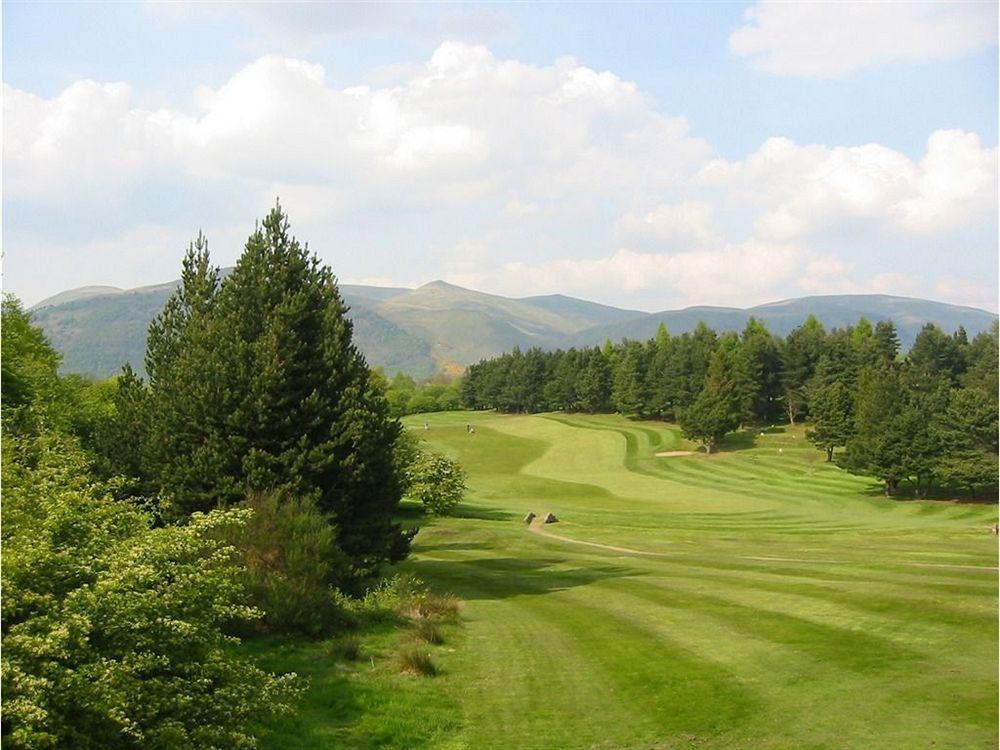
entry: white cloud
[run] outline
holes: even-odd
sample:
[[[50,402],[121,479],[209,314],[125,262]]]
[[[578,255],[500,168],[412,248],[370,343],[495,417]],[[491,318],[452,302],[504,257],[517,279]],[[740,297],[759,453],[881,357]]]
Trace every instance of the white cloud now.
[[[850,262],[816,247],[834,247],[829,238],[854,221],[892,229],[897,238],[934,235],[944,247],[949,233],[995,219],[997,153],[971,133],[944,130],[933,133],[919,162],[882,145],[844,146],[803,145],[774,137],[741,161],[714,160],[707,142],[690,134],[685,118],[663,114],[635,84],[567,57],[545,66],[499,59],[482,45],[443,43],[426,62],[403,66],[383,85],[333,86],[321,65],[274,54],[257,58],[216,88],[197,88],[193,107],[147,106],[129,84],[79,81],[49,99],[4,85],[4,189],[9,225],[31,224],[4,235],[9,282],[30,301],[80,283],[128,284],[172,278],[184,245],[201,223],[229,226],[212,244],[233,258],[253,221],[280,197],[296,228],[345,277],[418,281],[444,276],[480,289],[520,295],[546,292],[575,293],[622,305],[658,308],[684,303],[750,304],[803,291],[869,290],[879,281],[857,284]],[[964,300],[983,296],[960,278],[945,290]],[[854,259],[883,249],[862,243],[843,250]],[[68,214],[87,217],[88,229],[74,228]],[[55,257],[61,277],[46,272]],[[231,230],[237,215],[244,229]]]
[[[455,203],[487,195],[516,197],[527,204],[540,198],[623,194],[641,187],[647,191],[680,182],[710,153],[705,142],[689,135],[686,120],[658,113],[633,84],[565,58],[546,68],[497,59],[484,47],[451,42],[442,44],[425,64],[402,84],[385,88],[329,86],[322,66],[281,56],[265,56],[251,63],[216,90],[198,90],[199,112],[174,109],[147,110],[133,106],[128,85],[79,82],[47,101],[5,85],[7,188],[13,196],[53,200],[60,194],[92,195],[114,188],[126,192],[157,168],[172,168],[194,179],[241,179],[253,185],[322,184],[334,204],[381,204],[423,206],[437,202]]]
[[[927,61],[956,59],[985,50],[997,42],[997,4],[993,2],[860,2],[853,0],[838,2],[782,2],[763,0],[745,11],[746,24],[729,37],[729,50],[738,56],[750,56],[756,69],[779,75],[830,78],[838,78],[863,68],[896,61],[918,63]]]
[[[791,245],[769,244],[751,240],[743,243],[726,244],[714,249],[669,253],[648,253],[621,248],[609,256],[591,259],[561,259],[534,264],[521,262],[507,263],[475,272],[450,275],[447,280],[498,293],[517,295],[556,293],[575,294],[598,299],[610,299],[609,294],[620,300],[623,294],[634,300],[671,300],[671,304],[752,304],[777,294],[800,275],[813,257],[807,250]]]
[[[852,147],[801,146],[785,138],[771,138],[743,161],[712,160],[701,169],[698,178],[702,185],[727,188],[733,197],[763,208],[754,228],[760,236],[782,241],[819,232],[845,221],[868,221],[906,232],[922,234],[941,233],[995,216],[997,149],[983,148],[977,135],[960,131],[938,130],[929,137],[926,155],[917,164],[897,151],[875,144]]]
[[[626,243],[685,246],[689,248],[707,245],[721,240],[712,226],[712,205],[701,201],[687,200],[678,203],[658,205],[648,212],[628,212],[619,219],[617,226],[618,233]]]

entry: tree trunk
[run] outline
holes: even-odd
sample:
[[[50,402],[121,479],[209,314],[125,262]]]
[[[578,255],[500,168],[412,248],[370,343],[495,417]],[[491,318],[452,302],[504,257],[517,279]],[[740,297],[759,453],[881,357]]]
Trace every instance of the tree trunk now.
[[[826,448],[827,458],[827,462],[832,462],[833,453],[834,453],[834,446],[830,446]]]
[[[789,397],[787,402],[788,406],[788,414],[790,425],[795,426],[794,415],[794,410],[791,398]]]

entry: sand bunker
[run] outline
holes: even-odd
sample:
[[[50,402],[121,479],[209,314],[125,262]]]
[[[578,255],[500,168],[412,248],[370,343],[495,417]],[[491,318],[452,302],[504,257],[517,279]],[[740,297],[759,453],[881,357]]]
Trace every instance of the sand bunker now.
[[[657,457],[675,457],[691,455],[695,452],[692,451],[666,451],[662,452],[659,452],[654,455]]]

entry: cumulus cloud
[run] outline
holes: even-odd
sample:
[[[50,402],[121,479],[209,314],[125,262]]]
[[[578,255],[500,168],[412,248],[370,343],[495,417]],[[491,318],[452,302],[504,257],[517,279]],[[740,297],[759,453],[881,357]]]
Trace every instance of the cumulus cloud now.
[[[930,135],[925,156],[916,164],[902,153],[874,143],[850,148],[797,144],[787,138],[771,138],[745,160],[734,162],[718,159],[708,162],[697,176],[702,185],[731,189],[733,196],[763,208],[754,228],[761,237],[786,240],[819,232],[839,222],[860,220],[878,223],[899,231],[927,234],[944,232],[993,216],[997,197],[997,148],[983,148],[977,135],[955,130],[940,130]]]
[[[762,0],[745,11],[746,24],[731,34],[728,47],[732,53],[750,58],[757,69],[777,75],[827,78],[837,78],[867,67],[898,61],[916,63],[928,61],[956,59],[985,50],[997,42],[997,4],[993,2],[860,2],[854,1],[797,3]]]
[[[678,203],[661,204],[646,212],[627,212],[618,220],[617,230],[623,241],[633,244],[665,246],[703,246],[720,241],[719,236],[712,227],[712,205],[702,201],[687,200]]]
[[[648,190],[678,183],[710,152],[705,142],[688,134],[687,120],[658,113],[632,83],[565,58],[546,68],[496,59],[485,47],[448,42],[402,84],[386,88],[329,86],[322,66],[282,56],[265,56],[249,64],[219,88],[198,90],[199,112],[172,109],[146,110],[134,105],[129,85],[77,82],[52,99],[42,99],[5,85],[7,188],[14,195],[53,199],[60,193],[82,194],[115,187],[126,191],[156,168],[172,168],[197,179],[241,178],[252,183],[321,184],[334,203],[449,204],[485,195],[516,197],[526,204],[540,198],[620,194],[641,187]]]
[[[537,263],[511,262],[476,273],[454,274],[448,278],[453,282],[504,294],[531,294],[566,293],[601,299],[620,290],[637,300],[670,299],[676,304],[751,304],[776,293],[801,275],[813,257],[807,250],[793,245],[766,243],[751,240],[741,243],[727,243],[716,248],[672,253],[641,252],[622,248],[607,256],[589,259],[560,259]]]
[[[995,215],[997,154],[970,132],[943,130],[931,134],[925,156],[916,161],[883,145],[843,146],[805,145],[774,137],[743,160],[714,159],[708,143],[690,132],[686,118],[659,110],[635,84],[567,57],[542,66],[501,59],[480,45],[448,41],[423,62],[405,65],[380,85],[332,86],[322,66],[294,57],[265,54],[217,86],[197,89],[191,106],[148,107],[129,84],[79,81],[48,99],[4,84],[5,209],[20,230],[5,233],[9,278],[30,301],[78,283],[133,283],[138,273],[173,267],[198,224],[227,226],[222,238],[210,235],[223,258],[234,258],[242,235],[279,195],[297,231],[312,242],[342,277],[422,281],[441,276],[477,288],[520,296],[546,292],[574,293],[621,305],[657,308],[685,303],[750,304],[805,291],[868,289],[852,281],[856,270],[834,253],[816,251],[822,235],[859,221],[892,228],[900,237],[941,236]],[[965,299],[981,294],[957,278],[945,291]],[[88,230],[70,227],[67,210],[88,220]],[[159,271],[138,281],[156,282],[175,274]],[[44,272],[56,256],[63,278]],[[93,271],[113,267],[116,278],[96,278]]]

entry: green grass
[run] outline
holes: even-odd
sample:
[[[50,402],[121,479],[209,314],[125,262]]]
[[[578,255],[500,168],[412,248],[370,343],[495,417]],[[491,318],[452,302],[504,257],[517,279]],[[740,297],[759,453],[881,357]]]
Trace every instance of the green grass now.
[[[470,494],[455,517],[427,521],[414,541],[412,556],[401,568],[465,600],[459,624],[443,625],[444,645],[424,644],[440,673],[431,679],[398,674],[392,655],[405,646],[406,631],[388,626],[362,636],[362,660],[353,664],[327,655],[321,645],[288,640],[249,643],[271,669],[295,669],[312,680],[301,715],[276,726],[263,747],[326,748],[723,748],[800,749],[995,748],[997,744],[997,544],[987,527],[996,520],[996,506],[884,499],[875,482],[850,475],[826,463],[797,428],[735,437],[718,455],[657,458],[655,452],[688,448],[673,426],[604,416],[452,414],[414,416],[412,423],[431,445],[458,458],[470,473]],[[530,533],[520,521],[526,512],[554,512],[561,522],[544,528],[562,540]],[[603,550],[600,543],[645,554]]]

